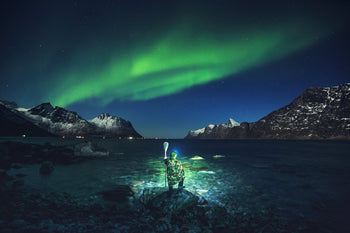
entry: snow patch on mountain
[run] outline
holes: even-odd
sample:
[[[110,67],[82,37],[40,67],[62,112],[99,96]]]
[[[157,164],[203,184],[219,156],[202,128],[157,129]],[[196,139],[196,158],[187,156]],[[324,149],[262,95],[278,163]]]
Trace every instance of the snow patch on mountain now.
[[[30,109],[22,108],[18,107],[16,110],[21,113],[36,125],[42,128],[46,129],[51,133],[58,135],[77,135],[88,134],[93,130],[93,126],[85,120],[83,119],[76,113],[56,106],[55,108],[49,103],[44,103]]]
[[[205,129],[205,127],[197,130],[190,130],[189,133],[190,134],[193,136],[198,136],[200,134],[204,133]]]
[[[236,126],[240,126],[240,124],[231,118],[229,120],[228,127],[231,128],[235,127]]]
[[[100,115],[93,119],[88,121],[89,123],[93,125],[97,128],[97,134],[120,136],[142,137],[134,130],[134,129],[130,121],[125,120],[119,117],[109,115],[108,113],[104,113]]]
[[[237,122],[231,118],[229,118],[228,124],[224,123],[219,126],[221,126],[225,128],[232,128],[240,125],[241,124]]]
[[[226,123],[219,125],[209,124],[209,125],[203,128],[196,130],[190,130],[189,133],[192,136],[197,136],[201,134],[206,134],[211,133],[214,128],[219,127],[227,128],[231,128],[241,125],[230,117],[227,125]]]
[[[23,112],[23,113],[29,111],[29,109],[21,107],[19,107],[15,109],[18,110],[16,111]]]
[[[111,117],[108,113],[104,113],[91,120],[89,120],[89,122],[94,124],[99,127],[104,129],[119,128],[123,126],[123,122],[124,124],[128,121],[126,121],[118,117],[112,116]]]

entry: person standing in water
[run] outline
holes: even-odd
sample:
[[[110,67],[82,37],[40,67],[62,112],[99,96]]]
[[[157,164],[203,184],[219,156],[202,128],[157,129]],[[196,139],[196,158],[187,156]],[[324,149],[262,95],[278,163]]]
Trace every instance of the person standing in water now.
[[[174,185],[178,184],[178,188],[181,189],[185,188],[184,187],[183,184],[185,176],[184,170],[180,161],[176,159],[177,155],[177,154],[174,150],[171,154],[170,158],[167,158],[166,154],[165,153],[164,162],[167,166],[167,176],[169,189],[169,193],[171,194],[173,190],[173,185]]]

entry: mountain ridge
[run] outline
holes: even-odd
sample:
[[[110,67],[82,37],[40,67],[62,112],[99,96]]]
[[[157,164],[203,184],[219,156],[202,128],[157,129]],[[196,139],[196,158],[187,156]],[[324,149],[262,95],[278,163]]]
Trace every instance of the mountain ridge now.
[[[191,130],[184,139],[324,139],[343,138],[350,139],[350,83],[337,86],[321,88],[313,87],[306,89],[301,95],[296,98],[289,104],[272,112],[266,116],[255,122],[243,122],[238,126],[228,129],[218,126],[212,127],[208,126],[204,128],[204,132],[194,135]]]
[[[142,136],[135,130],[130,122],[118,117],[107,115],[110,116],[109,121],[113,121],[114,120],[121,123],[115,123],[113,128],[101,127],[101,125],[105,119],[100,119],[100,126],[91,120],[85,120],[75,112],[67,110],[58,106],[54,107],[49,103],[43,103],[29,109],[19,107],[15,102],[11,102],[4,100],[0,100],[0,105],[3,110],[1,115],[10,114],[13,120],[11,124],[14,130],[23,118],[28,128],[29,126],[38,131],[37,127],[42,130],[40,134],[34,134],[27,130],[27,136],[48,136],[46,135],[55,136],[96,136],[119,137],[130,137],[141,138]],[[14,136],[10,128],[1,132],[0,136]],[[97,118],[104,114],[100,114]],[[16,132],[15,135],[19,135]]]

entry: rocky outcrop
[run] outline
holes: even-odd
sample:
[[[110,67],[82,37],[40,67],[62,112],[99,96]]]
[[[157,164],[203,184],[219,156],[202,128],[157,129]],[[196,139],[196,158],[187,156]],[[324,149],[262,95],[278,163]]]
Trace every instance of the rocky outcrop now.
[[[154,198],[148,203],[148,207],[155,213],[159,215],[165,216],[166,215],[178,214],[185,209],[193,207],[197,205],[199,201],[199,198],[190,192],[186,190],[177,189],[176,188],[170,196],[168,192],[164,192]]]
[[[90,141],[88,142],[80,143],[74,146],[74,154],[75,156],[90,157],[104,157],[109,156],[110,153],[104,148],[98,146]]]
[[[273,112],[256,122],[249,123],[245,121],[238,126],[224,128],[220,126],[207,126],[204,131],[194,135],[191,130],[185,138],[188,139],[267,139],[271,138],[280,139],[328,139],[345,138],[350,139],[350,83],[338,86],[325,88],[310,88],[308,89],[288,105]]]

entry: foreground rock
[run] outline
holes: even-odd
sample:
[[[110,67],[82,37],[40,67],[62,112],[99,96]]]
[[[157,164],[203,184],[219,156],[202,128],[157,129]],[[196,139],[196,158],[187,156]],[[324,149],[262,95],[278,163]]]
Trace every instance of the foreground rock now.
[[[285,221],[275,214],[273,209],[258,206],[254,209],[250,209],[239,207],[234,212],[228,211],[225,207],[208,204],[203,204],[198,196],[185,190],[181,192],[175,191],[174,195],[169,196],[164,188],[158,188],[145,190],[138,196],[126,185],[118,185],[112,189],[100,193],[102,199],[98,201],[82,202],[66,193],[38,193],[33,190],[10,189],[0,193],[0,232],[124,232],[199,232],[241,232],[325,232],[315,226],[305,226],[299,229],[289,228]],[[120,202],[129,204],[128,208],[120,208]],[[136,204],[141,207],[135,208]]]
[[[127,201],[129,197],[133,196],[134,194],[130,187],[127,185],[116,185],[113,189],[100,192],[101,193],[98,193],[102,195],[104,200],[111,201],[119,202],[123,202]]]
[[[174,191],[170,196],[168,192],[164,192],[152,199],[148,204],[148,208],[150,208],[154,213],[162,216],[175,214],[175,215],[188,208],[195,207],[198,203],[199,198],[194,195],[193,194],[186,190],[174,190]]]

